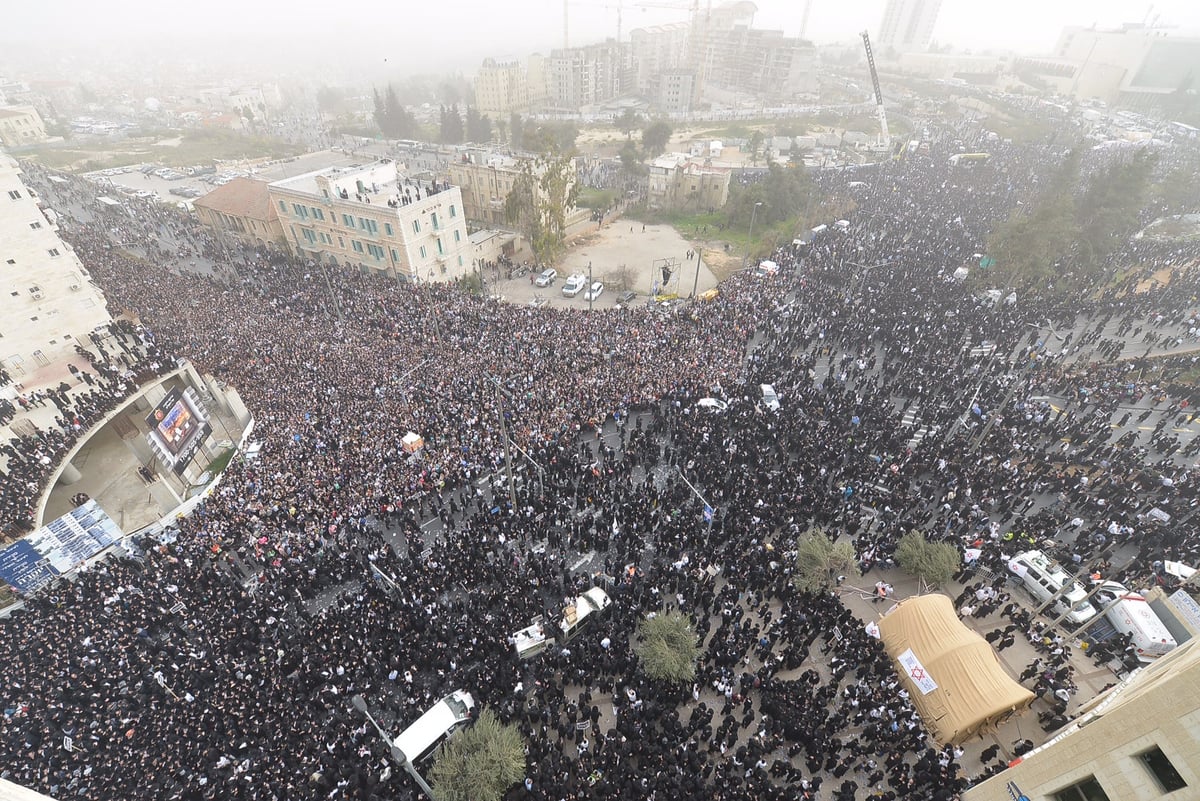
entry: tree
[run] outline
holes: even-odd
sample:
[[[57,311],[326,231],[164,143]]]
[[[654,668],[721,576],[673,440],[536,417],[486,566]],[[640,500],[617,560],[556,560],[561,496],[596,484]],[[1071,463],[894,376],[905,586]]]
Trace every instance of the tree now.
[[[1085,270],[1096,267],[1135,231],[1139,223],[1139,215],[1150,192],[1155,156],[1143,150],[1131,157],[1110,163],[1093,175],[1077,204],[1077,221],[1079,229],[1077,260]]]
[[[1018,209],[994,231],[989,240],[989,253],[995,257],[999,271],[1005,274],[1010,282],[1021,287],[1044,287],[1053,283],[1058,277],[1079,236],[1075,210],[1074,192],[1080,169],[1080,157],[1077,150],[1069,152],[1057,171],[1049,178],[1043,191],[1032,203]]]
[[[385,98],[381,103],[377,90],[374,94],[374,118],[384,137],[391,139],[404,138],[410,138],[416,130],[416,121],[412,114],[403,106],[394,87],[389,83]]]
[[[678,611],[669,611],[643,620],[638,628],[633,649],[640,659],[642,671],[651,679],[674,684],[694,681],[696,673],[696,665],[700,652],[698,637],[690,619]]]
[[[502,724],[492,710],[484,709],[475,723],[457,733],[442,745],[430,773],[432,785],[437,801],[499,801],[510,787],[522,779],[526,769],[524,741],[517,726]]]
[[[642,124],[642,120],[641,116],[631,108],[627,108],[622,113],[614,118],[614,127],[626,135],[627,139],[630,138],[632,131],[637,130]]]
[[[553,154],[525,160],[504,205],[505,219],[524,234],[533,251],[537,265],[552,263],[561,251],[565,242],[567,213],[576,207],[580,191],[571,156]]]
[[[465,122],[465,141],[476,143],[485,143],[490,141],[492,137],[492,124],[489,118],[480,114],[476,107],[468,107]]]
[[[463,142],[464,136],[464,123],[456,105],[452,105],[448,109],[443,106],[441,110],[439,137],[439,142],[446,144],[459,144]]]
[[[524,129],[524,124],[521,115],[515,112],[511,112],[508,127],[511,139],[510,143],[513,149],[523,149],[523,144],[522,136]]]
[[[793,581],[798,589],[813,592],[825,591],[835,584],[837,578],[841,576],[856,577],[860,575],[857,558],[853,545],[849,542],[834,543],[823,532],[814,529],[802,537],[797,543],[796,570]]]
[[[750,149],[751,162],[752,166],[757,162],[759,150],[763,145],[765,138],[762,131],[755,129],[751,133],[748,139],[748,146]]]
[[[895,554],[896,563],[904,570],[931,587],[937,587],[946,584],[958,569],[961,563],[961,557],[957,549],[953,544],[945,542],[928,542],[923,532],[913,530],[899,538]]]
[[[622,168],[630,175],[637,175],[640,171],[642,164],[641,156],[635,144],[631,141],[627,141],[619,152],[619,156],[622,164]]]
[[[647,157],[652,158],[662,154],[667,149],[673,130],[667,121],[658,120],[642,129],[642,144]]]

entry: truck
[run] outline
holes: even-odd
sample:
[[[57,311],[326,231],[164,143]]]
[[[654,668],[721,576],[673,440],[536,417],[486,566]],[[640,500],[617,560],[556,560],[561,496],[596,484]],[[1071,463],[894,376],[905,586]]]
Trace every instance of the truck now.
[[[598,615],[610,606],[611,600],[602,588],[592,587],[576,597],[574,602],[565,607],[561,620],[553,627],[548,626],[543,619],[535,619],[531,625],[514,633],[509,639],[520,659],[528,659],[540,653],[553,641],[561,645],[565,645],[589,627]]]

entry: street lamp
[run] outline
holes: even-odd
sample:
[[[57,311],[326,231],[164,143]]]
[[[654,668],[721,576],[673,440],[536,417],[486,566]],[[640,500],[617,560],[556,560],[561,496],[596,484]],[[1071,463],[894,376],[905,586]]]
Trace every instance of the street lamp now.
[[[696,267],[692,292],[691,297],[695,298],[698,285],[698,279],[702,258],[702,250],[698,247],[696,253],[696,259],[697,263]]]
[[[365,716],[374,727],[381,738],[388,744],[390,756],[394,762],[408,772],[409,774],[431,801],[435,801],[432,789],[423,778],[417,772],[401,749],[395,744],[395,740],[382,728],[369,711],[365,699],[360,695],[356,694],[351,698],[352,704],[357,711]]]
[[[743,260],[742,268],[745,269],[747,260],[749,255],[749,249],[752,243],[753,230],[757,212],[757,208],[764,204],[760,201],[755,203],[752,212],[752,216],[749,229],[747,245]]]

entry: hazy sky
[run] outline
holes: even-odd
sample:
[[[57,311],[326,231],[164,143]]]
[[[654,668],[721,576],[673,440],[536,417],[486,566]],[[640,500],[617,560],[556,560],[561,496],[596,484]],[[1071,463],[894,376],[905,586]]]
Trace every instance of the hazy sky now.
[[[124,41],[152,42],[191,56],[218,59],[224,46],[246,48],[254,42],[290,43],[290,58],[317,62],[327,59],[390,65],[395,70],[469,68],[486,55],[523,54],[562,45],[563,0],[354,0],[348,3],[317,3],[274,0],[116,0],[55,0],[51,2],[7,2],[0,16],[0,44],[21,44],[43,53],[89,44],[104,47],[117,59]],[[1189,30],[1200,30],[1200,0],[1023,0],[943,0],[934,38],[961,48],[1008,48],[1037,52],[1049,51],[1064,24],[1113,26],[1148,17]],[[886,0],[813,0],[806,34],[819,43],[850,39],[862,29],[877,30]],[[573,46],[616,34],[615,0],[580,0],[571,4],[570,39]],[[798,34],[805,0],[757,0],[756,27],[782,28],[787,34]],[[685,12],[636,7],[635,0],[623,0],[623,33],[643,25],[687,19]],[[688,0],[658,0],[659,4],[689,6]]]

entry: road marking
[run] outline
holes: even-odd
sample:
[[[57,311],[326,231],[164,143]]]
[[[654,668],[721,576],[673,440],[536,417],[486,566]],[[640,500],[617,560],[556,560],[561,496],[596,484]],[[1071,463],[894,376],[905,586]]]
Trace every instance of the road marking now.
[[[440,520],[441,519],[436,517],[432,518],[421,525],[421,529],[425,528],[431,524]]]
[[[584,564],[594,558],[596,554],[594,550],[589,552],[580,557],[571,567],[571,571],[577,570]]]

